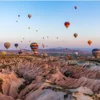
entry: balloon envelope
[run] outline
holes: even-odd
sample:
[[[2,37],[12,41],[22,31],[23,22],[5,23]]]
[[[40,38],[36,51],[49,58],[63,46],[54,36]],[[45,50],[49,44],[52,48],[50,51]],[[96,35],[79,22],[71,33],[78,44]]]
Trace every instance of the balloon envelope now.
[[[4,46],[7,50],[10,46],[10,43],[9,42],[5,42],[7,43],[4,43]]]
[[[4,51],[2,51],[1,54],[3,56],[5,56],[7,53]]]
[[[67,29],[70,25],[70,22],[65,22],[64,24]]]
[[[92,43],[92,41],[90,40],[88,40],[88,44],[91,45]]]
[[[33,53],[36,55],[38,55],[38,52],[36,51]]]
[[[17,42],[15,45],[16,49],[18,46]]]
[[[77,6],[74,6],[75,9],[77,9]]]
[[[33,49],[31,50],[35,52],[38,48],[39,47],[37,43],[33,42],[35,43],[31,43],[30,46],[30,48]]]
[[[97,58],[100,56],[100,49],[93,49],[92,51],[93,57],[94,55],[96,59]]]
[[[74,35],[75,39],[78,35],[76,32]]]
[[[32,14],[28,14],[28,15],[29,20],[32,16]]]

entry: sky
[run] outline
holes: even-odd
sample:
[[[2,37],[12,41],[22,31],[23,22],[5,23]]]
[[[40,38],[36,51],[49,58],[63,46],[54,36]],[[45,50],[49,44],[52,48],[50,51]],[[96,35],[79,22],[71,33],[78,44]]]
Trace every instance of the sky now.
[[[5,49],[4,44],[5,42],[9,42],[11,43],[11,47],[8,49],[15,49],[14,44],[17,43],[19,44],[19,47],[24,48],[25,48],[26,45],[29,50],[30,46],[29,39],[31,42],[35,42],[40,43],[39,47],[42,48],[42,44],[48,45],[48,48],[60,47],[71,48],[100,48],[100,1],[52,1],[0,1],[0,47],[1,49]],[[66,22],[66,21],[70,22],[70,25],[68,29],[64,26],[64,22]],[[87,42],[88,40],[92,40],[93,43],[89,46]],[[73,35],[74,33],[78,33],[78,37],[76,38],[75,39]],[[32,18],[30,19],[28,18],[28,14],[32,14]],[[77,6],[78,7],[76,11],[73,6]],[[20,17],[17,16],[20,15]],[[18,22],[15,21],[18,20]],[[27,28],[30,27],[30,29]],[[38,30],[38,32],[35,31]],[[49,38],[46,37],[48,36]],[[20,42],[23,41],[22,43]],[[44,40],[43,38],[44,36]],[[57,38],[58,36],[58,40]],[[23,39],[24,37],[24,41]]]

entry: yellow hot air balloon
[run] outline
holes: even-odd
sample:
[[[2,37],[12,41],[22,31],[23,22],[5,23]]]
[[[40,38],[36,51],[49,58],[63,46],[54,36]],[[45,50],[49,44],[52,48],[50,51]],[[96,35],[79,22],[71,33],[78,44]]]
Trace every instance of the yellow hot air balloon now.
[[[5,48],[8,49],[10,47],[10,43],[9,42],[5,42],[7,43],[4,43]]]
[[[75,39],[78,35],[76,32],[74,35]]]
[[[7,53],[4,51],[2,51],[1,54],[3,56],[5,56]]]

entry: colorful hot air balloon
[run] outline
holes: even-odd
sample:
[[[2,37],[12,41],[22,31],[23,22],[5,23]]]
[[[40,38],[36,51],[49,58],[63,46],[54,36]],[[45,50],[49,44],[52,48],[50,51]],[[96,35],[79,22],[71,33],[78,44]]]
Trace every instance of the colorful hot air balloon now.
[[[39,47],[37,43],[33,42],[35,43],[31,43],[30,45],[30,49],[31,47],[32,51],[35,51],[33,52],[37,51],[38,47]]]
[[[70,22],[65,22],[64,24],[67,29],[70,25]]]
[[[4,43],[5,48],[8,49],[10,47],[10,43],[9,42],[5,42],[7,43]]]
[[[17,42],[15,45],[16,49],[18,46]]]
[[[29,20],[32,16],[32,14],[28,14],[28,15]]]
[[[2,51],[1,54],[3,56],[5,56],[7,54],[6,51]]]
[[[75,39],[78,35],[76,32],[74,35]]]
[[[96,59],[97,58],[100,56],[100,49],[93,49],[92,51],[93,57],[94,55]]]
[[[88,40],[88,44],[91,45],[92,43],[92,41],[90,40]]]
[[[75,9],[77,9],[77,6],[74,6]]]

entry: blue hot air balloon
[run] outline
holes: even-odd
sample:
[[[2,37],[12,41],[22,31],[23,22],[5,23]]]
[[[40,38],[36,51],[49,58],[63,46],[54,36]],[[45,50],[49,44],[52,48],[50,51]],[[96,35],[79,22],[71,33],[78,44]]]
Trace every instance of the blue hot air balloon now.
[[[94,55],[96,59],[97,58],[100,56],[100,49],[93,49],[92,51],[93,57]]]
[[[16,49],[18,46],[17,42],[15,45]]]

